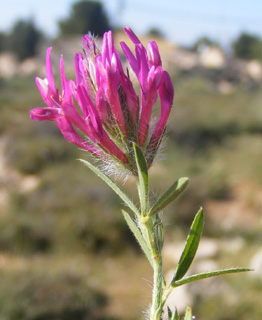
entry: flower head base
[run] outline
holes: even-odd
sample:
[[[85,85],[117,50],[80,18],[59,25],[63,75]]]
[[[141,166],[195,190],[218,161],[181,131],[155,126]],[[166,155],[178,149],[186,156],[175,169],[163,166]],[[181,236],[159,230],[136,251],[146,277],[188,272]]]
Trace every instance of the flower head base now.
[[[83,41],[84,48],[82,53],[75,53],[75,68],[76,80],[67,80],[64,71],[63,56],[60,63],[62,89],[60,94],[55,85],[52,71],[51,56],[51,48],[47,49],[46,68],[46,76],[44,80],[36,77],[36,83],[44,101],[47,107],[31,109],[30,114],[32,119],[40,121],[47,120],[54,120],[67,141],[75,144],[99,158],[106,161],[112,160],[116,164],[120,164],[136,175],[136,169],[132,145],[134,141],[142,149],[149,168],[152,164],[162,139],[173,102],[174,91],[169,74],[163,70],[158,48],[155,42],[148,42],[147,50],[129,27],[124,30],[135,46],[135,56],[125,42],[121,43],[122,50],[137,79],[141,91],[137,93],[130,79],[128,69],[125,73],[118,53],[114,45],[112,31],[104,33],[101,50],[99,50],[93,37],[85,34]],[[153,122],[152,110],[159,97],[161,108],[157,121]],[[75,103],[77,103],[81,112],[76,108]]]

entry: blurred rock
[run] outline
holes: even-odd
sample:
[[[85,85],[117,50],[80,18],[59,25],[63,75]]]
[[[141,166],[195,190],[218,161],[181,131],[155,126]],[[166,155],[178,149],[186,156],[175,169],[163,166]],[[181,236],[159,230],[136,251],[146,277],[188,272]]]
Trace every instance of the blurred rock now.
[[[173,262],[177,264],[178,262],[185,245],[184,242],[175,243],[177,244],[168,243],[170,244],[165,244],[165,246],[163,248],[163,257],[171,262]]]
[[[205,259],[214,257],[218,254],[219,250],[219,243],[217,240],[205,238],[202,238],[200,241],[196,256],[197,259]]]
[[[3,135],[0,139],[0,216],[4,214],[5,214],[6,210],[8,206],[10,187],[17,184],[19,178],[17,173],[10,169],[7,165],[6,159],[5,156],[5,149],[6,147],[9,143],[8,138],[4,136]]]
[[[18,67],[18,62],[14,54],[7,52],[6,53],[2,53],[0,56],[0,77],[2,77],[6,79],[8,79],[12,77],[16,74]]]
[[[42,73],[41,70],[42,72],[41,63],[43,66],[44,62],[45,61],[41,61],[37,58],[30,58],[25,60],[20,64],[18,72],[20,76],[24,76],[39,75],[39,73]]]
[[[244,239],[240,237],[236,237],[235,239],[226,239],[221,242],[221,250],[224,252],[235,254],[241,251],[244,247],[245,243]]]
[[[254,82],[261,82],[262,78],[262,64],[258,61],[254,60],[248,62],[244,60],[228,57],[221,48],[213,46],[206,46],[197,53],[185,48],[179,48],[178,46],[163,39],[157,39],[157,41],[164,66],[169,72],[180,72],[190,73],[195,72],[205,74],[208,70],[222,72],[218,86],[218,90],[223,94],[229,94],[233,92],[235,88],[233,83],[237,83],[254,84]],[[60,71],[59,66],[61,54],[63,54],[66,75],[71,78],[74,77],[74,56],[76,51],[81,51],[82,44],[80,35],[75,37],[60,38],[50,41],[44,41],[40,44],[37,56],[24,60],[20,64],[12,53],[7,52],[0,55],[0,76],[7,79],[17,75],[22,76],[34,76],[45,77],[45,65],[46,49],[51,46],[53,47],[52,54],[52,59],[54,76],[59,76]],[[121,49],[119,42],[124,40],[133,49],[133,45],[128,37],[122,32],[114,33],[115,45],[124,64],[126,60]],[[142,36],[141,41],[146,46],[148,41],[153,40],[152,37]],[[130,73],[134,79],[137,78],[132,75],[132,71],[130,67]],[[101,37],[96,40],[101,44]]]
[[[238,297],[236,293],[231,289],[230,285],[226,282],[224,277],[219,276],[217,277],[213,277],[190,283],[190,292],[194,298],[199,297],[203,298],[208,297],[220,295],[223,296],[226,292],[227,303],[232,304],[236,303],[238,301]],[[219,266],[212,260],[205,260],[196,263],[192,267],[191,273],[195,274],[198,273],[213,271],[219,269]]]
[[[193,264],[192,268],[191,273],[199,273],[213,271],[218,269],[218,266],[216,262],[212,260],[204,260]]]
[[[225,56],[222,50],[216,47],[208,46],[204,48],[199,55],[199,63],[204,67],[210,69],[221,69],[225,66],[225,62],[226,62]]]
[[[178,69],[187,70],[191,70],[198,66],[198,59],[196,53],[186,50],[178,49],[173,53],[172,57],[172,61],[171,59],[169,63],[171,65],[175,65]]]
[[[262,64],[259,62],[255,60],[251,60],[253,61],[248,62],[246,66],[246,71],[249,77],[254,80],[258,81],[262,80]]]
[[[254,255],[251,259],[250,266],[250,268],[254,269],[254,272],[248,273],[252,276],[254,276],[260,278],[262,281],[262,248],[260,248]]]
[[[227,81],[224,80],[218,83],[218,89],[221,94],[228,95],[232,93],[233,91],[234,93],[235,88],[233,84]]]
[[[214,296],[227,294],[227,302],[231,305],[237,302],[239,297],[231,288],[227,283],[223,277],[214,277],[198,281],[197,281],[175,288],[170,295],[167,301],[167,304],[173,311],[176,306],[179,313],[183,313],[188,305],[192,305],[197,298],[205,299],[205,297],[209,297]],[[199,261],[193,264],[191,269],[188,274],[188,275],[205,272],[213,271],[219,269],[219,266],[212,260],[202,260],[204,261]],[[174,270],[170,270],[166,276],[167,283],[169,283],[174,275]]]
[[[200,242],[198,250],[195,258],[198,259],[204,259],[211,258],[217,255],[217,254],[219,250],[219,242],[216,240],[206,238],[202,238]],[[163,249],[163,254],[164,258],[177,264],[184,248],[185,244],[185,242],[178,242],[180,243],[172,244],[166,244]]]
[[[39,186],[40,182],[40,181],[39,177],[32,175],[28,176],[26,176],[21,178],[20,184],[19,184],[21,192],[25,193],[29,193],[33,191]]]
[[[174,289],[168,298],[167,301],[166,305],[172,310],[176,309],[174,308],[176,307],[179,313],[183,313],[188,305],[192,305],[193,301],[193,296],[191,292],[188,284],[181,286]],[[166,280],[168,284],[172,279],[174,275],[174,270],[170,270],[166,276]]]

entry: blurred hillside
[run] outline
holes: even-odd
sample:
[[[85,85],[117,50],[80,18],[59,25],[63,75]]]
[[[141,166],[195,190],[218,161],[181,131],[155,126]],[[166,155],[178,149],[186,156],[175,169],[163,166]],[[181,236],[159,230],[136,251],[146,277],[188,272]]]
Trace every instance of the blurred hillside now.
[[[240,83],[249,85],[253,82],[259,84],[262,80],[262,64],[259,60],[251,59],[244,60],[228,55],[219,47],[215,45],[205,45],[195,50],[183,48],[168,42],[163,37],[152,36],[151,35],[139,37],[145,46],[150,41],[155,40],[159,47],[163,61],[164,67],[172,72],[193,74],[195,73],[210,77],[217,82],[221,82],[221,90],[227,89],[236,83]],[[45,63],[46,47],[53,46],[52,57],[55,64],[59,65],[60,54],[63,54],[65,65],[69,74],[73,76],[74,72],[74,55],[77,47],[81,52],[81,36],[71,36],[64,38],[60,38],[50,41],[44,40],[39,43],[37,53],[32,57],[20,61],[13,53],[6,51],[0,54],[0,76],[7,79],[16,76],[35,76],[36,74],[41,77],[45,77]],[[129,38],[121,30],[114,33],[115,44],[119,52],[121,52],[120,42],[124,41],[132,48],[132,44]],[[223,83],[225,80],[227,84]]]
[[[121,202],[103,183],[75,159],[90,158],[88,154],[65,142],[54,123],[35,123],[28,118],[30,108],[44,105],[34,83],[34,76],[45,77],[45,50],[50,43],[42,42],[36,56],[20,62],[10,53],[2,53],[0,57],[0,266],[1,279],[0,292],[0,320],[48,320],[52,319],[71,320],[105,320],[138,319],[150,300],[151,271],[121,216]],[[151,182],[154,192],[153,197],[161,193],[176,179],[182,176],[189,176],[191,183],[187,191],[176,203],[169,206],[162,216],[166,227],[165,268],[167,273],[175,268],[181,247],[193,218],[200,205],[204,207],[206,218],[204,237],[193,269],[200,272],[218,268],[236,266],[257,268],[253,275],[234,275],[187,286],[174,300],[181,312],[187,303],[191,304],[198,319],[207,320],[261,320],[262,275],[262,213],[262,124],[262,66],[259,61],[230,58],[217,46],[205,46],[196,52],[167,43],[164,39],[156,39],[166,69],[171,73],[176,93],[174,106],[168,126],[166,146],[161,160],[151,170]],[[63,40],[59,39],[51,41],[54,72],[59,79],[59,55],[63,53],[68,76],[74,77],[73,66],[73,54],[81,48],[81,37],[73,37]],[[136,200],[134,180],[130,179],[123,186]],[[123,33],[115,33],[115,43],[123,40]],[[150,38],[144,37],[142,42],[147,42]]]

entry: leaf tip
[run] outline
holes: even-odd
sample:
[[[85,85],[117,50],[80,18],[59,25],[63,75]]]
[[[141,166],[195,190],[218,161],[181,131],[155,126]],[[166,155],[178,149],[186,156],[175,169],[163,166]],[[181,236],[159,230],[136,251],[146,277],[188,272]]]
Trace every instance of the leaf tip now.
[[[81,162],[85,164],[87,163],[87,161],[83,159],[78,158],[77,160],[76,158],[76,160]]]
[[[122,214],[124,215],[129,214],[123,209],[121,209]]]

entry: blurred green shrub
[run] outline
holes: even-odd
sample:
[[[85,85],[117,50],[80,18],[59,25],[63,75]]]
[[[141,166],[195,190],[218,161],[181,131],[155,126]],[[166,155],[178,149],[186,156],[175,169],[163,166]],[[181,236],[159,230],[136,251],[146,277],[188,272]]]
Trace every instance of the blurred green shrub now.
[[[165,37],[164,34],[160,28],[154,26],[150,28],[149,29],[147,32],[147,36],[152,37],[160,38],[164,38]]]
[[[58,137],[54,136],[50,138],[48,135],[38,137],[38,143],[36,143],[36,137],[33,135],[29,136],[17,137],[12,142],[12,148],[8,148],[6,156],[8,161],[9,165],[13,167],[20,172],[24,174],[35,174],[41,171],[45,167],[57,163],[62,163],[67,161],[73,158],[74,156],[73,150],[71,150],[69,144],[65,143],[60,143],[60,136]]]
[[[39,224],[32,221],[25,221],[17,219],[12,222],[8,220],[3,223],[1,221],[0,230],[1,233],[0,238],[0,249],[3,251],[7,251],[22,254],[45,252],[49,250],[51,246],[52,242],[50,230],[44,226],[40,226]]]
[[[5,33],[1,31],[0,34],[0,52],[7,50],[8,37],[7,37],[6,33]]]
[[[8,141],[2,154],[4,165],[0,175],[1,190],[8,193],[7,202],[1,209],[0,230],[0,248],[4,266],[5,256],[20,259],[28,266],[41,256],[44,270],[49,263],[56,264],[55,259],[59,260],[62,277],[45,275],[39,271],[40,265],[35,266],[38,272],[19,272],[20,265],[12,265],[12,271],[1,271],[0,302],[0,320],[82,319],[109,320],[103,313],[103,304],[92,289],[85,285],[85,276],[74,278],[77,284],[73,285],[64,273],[68,258],[72,260],[77,271],[79,259],[73,260],[77,255],[89,257],[95,261],[99,261],[101,255],[109,255],[119,266],[126,258],[126,253],[131,251],[133,259],[142,260],[132,253],[134,247],[139,250],[138,246],[126,226],[120,210],[121,202],[106,186],[75,159],[88,157],[86,153],[65,142],[53,123],[35,123],[29,119],[28,108],[44,104],[31,78],[16,78],[0,81],[0,119],[1,141]],[[222,95],[217,86],[220,74],[206,78],[198,75],[188,75],[174,74],[176,97],[168,128],[168,147],[164,152],[166,159],[153,167],[151,181],[156,197],[180,176],[190,176],[190,184],[187,190],[175,203],[168,206],[163,215],[166,231],[169,237],[185,237],[197,209],[210,199],[227,201],[231,197],[236,184],[262,183],[261,160],[261,111],[262,91],[259,85],[253,88],[240,86],[234,82],[232,93]],[[217,320],[243,320],[249,318],[253,320],[260,320],[260,300],[261,285],[250,284],[249,288],[240,288],[237,292],[245,292],[240,304],[233,306],[232,310],[218,297],[201,299],[194,309],[199,318]],[[261,231],[257,223],[257,231],[251,228],[242,235],[248,244],[248,248],[261,245]],[[217,224],[213,225],[206,220],[205,235],[218,238],[225,235],[227,231]],[[23,190],[23,179],[29,174],[33,174],[39,184],[30,191]],[[130,180],[124,186],[136,204],[135,185]],[[21,180],[9,181],[8,173],[18,172]],[[238,263],[246,265],[245,255],[237,254]],[[58,307],[47,298],[52,295],[52,289],[56,296]],[[231,256],[227,255],[225,265],[234,264]],[[236,286],[249,283],[240,277]],[[98,270],[93,262],[91,273]],[[250,188],[252,196],[250,201],[254,201],[254,190]],[[256,204],[258,217],[262,208]],[[126,306],[130,315],[133,311],[131,306]],[[232,237],[240,235],[240,230],[234,232]],[[96,280],[101,281],[101,275],[95,274]],[[10,182],[5,188],[5,180]],[[43,297],[42,301],[34,295]],[[61,284],[63,278],[66,284]]]
[[[81,320],[90,320],[107,319],[102,317],[103,313],[103,308],[107,302],[106,296],[89,287],[82,279],[72,274],[63,273],[58,276],[28,272],[24,272],[17,274],[7,274],[1,273],[0,300],[0,319],[17,320],[70,320],[74,319]]]
[[[31,19],[25,20],[19,19],[13,26],[10,34],[8,37],[8,45],[11,51],[13,51],[18,57],[21,60],[31,57],[35,55],[37,51],[37,47],[42,37],[42,33],[38,30],[33,20]]]
[[[63,20],[58,23],[61,35],[84,34],[90,32],[96,36],[103,36],[103,33],[111,29],[107,15],[104,9],[103,4],[99,1],[90,1],[83,0],[75,2],[72,6],[71,11],[69,17]]]
[[[210,38],[211,37],[205,36],[201,36],[201,37],[197,39],[191,47],[193,51],[198,51],[206,47],[210,46],[214,46],[219,47],[219,43],[215,40]]]
[[[234,52],[235,57],[244,59],[249,60],[253,59],[262,60],[262,40],[259,36],[243,32],[238,37],[233,43],[232,45]]]
[[[225,294],[213,294],[202,296],[204,295],[197,296],[193,307],[194,313],[198,315],[198,317],[202,319],[223,320],[233,320],[237,319],[242,320],[248,319],[257,320],[261,320],[261,297],[262,281],[250,281],[250,278],[244,277],[244,279],[240,278],[231,280],[230,293],[225,295]],[[238,295],[238,292],[241,292],[241,295]],[[231,294],[231,299],[229,298]]]

